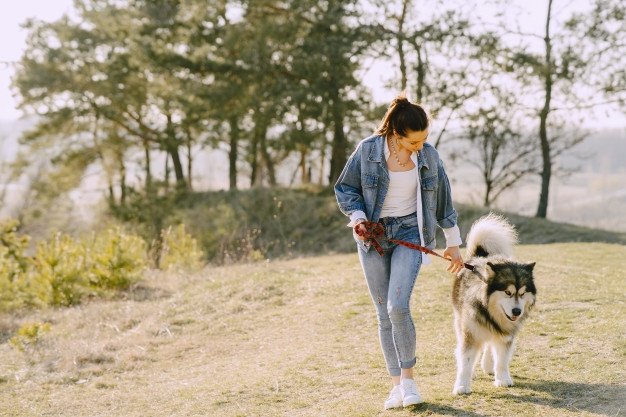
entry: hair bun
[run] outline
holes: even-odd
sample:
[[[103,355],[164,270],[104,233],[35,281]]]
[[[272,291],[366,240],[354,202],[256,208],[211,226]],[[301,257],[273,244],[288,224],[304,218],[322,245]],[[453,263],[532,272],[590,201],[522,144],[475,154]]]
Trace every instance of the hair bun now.
[[[408,108],[411,104],[409,100],[405,97],[398,97],[395,99],[396,103],[396,107],[400,109]]]

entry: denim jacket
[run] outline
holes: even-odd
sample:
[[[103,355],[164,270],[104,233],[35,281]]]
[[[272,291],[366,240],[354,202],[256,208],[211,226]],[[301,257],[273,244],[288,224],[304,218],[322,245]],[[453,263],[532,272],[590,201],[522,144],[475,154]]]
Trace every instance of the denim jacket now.
[[[384,137],[379,135],[373,135],[361,141],[349,158],[334,187],[337,202],[342,213],[349,216],[356,211],[363,211],[369,221],[378,222],[384,201],[389,185],[389,175],[384,153]],[[435,237],[435,224],[444,229],[453,228],[457,223],[457,214],[452,204],[450,184],[438,153],[432,145],[425,143],[422,150],[417,155],[417,166],[420,176],[423,219],[422,239],[426,247],[433,250],[436,244]],[[363,250],[369,250],[369,245],[362,245]]]

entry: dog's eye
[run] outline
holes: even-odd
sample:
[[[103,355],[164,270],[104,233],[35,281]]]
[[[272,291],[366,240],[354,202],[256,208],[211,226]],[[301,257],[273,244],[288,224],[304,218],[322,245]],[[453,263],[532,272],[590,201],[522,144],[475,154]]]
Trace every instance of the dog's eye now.
[[[519,296],[520,298],[524,296],[525,294],[526,293],[523,293],[519,294]]]
[[[505,294],[510,297],[512,294],[509,290],[505,290]]]

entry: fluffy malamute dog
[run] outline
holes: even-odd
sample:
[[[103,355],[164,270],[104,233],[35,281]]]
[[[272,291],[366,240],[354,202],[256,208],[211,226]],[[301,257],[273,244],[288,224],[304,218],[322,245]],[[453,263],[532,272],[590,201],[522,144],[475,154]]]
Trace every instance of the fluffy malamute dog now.
[[[514,339],[528,313],[535,304],[536,290],[533,278],[533,270],[535,263],[525,264],[512,259],[512,249],[517,240],[516,230],[503,218],[492,213],[476,221],[472,226],[467,238],[468,263],[476,266],[474,272],[464,268],[457,276],[453,288],[452,297],[454,312],[454,323],[457,339],[456,359],[457,363],[457,374],[453,394],[467,394],[471,392],[470,385],[474,367],[478,354],[483,351],[481,366],[486,373],[495,375],[494,385],[499,386],[509,386],[514,385],[508,369],[514,347]]]

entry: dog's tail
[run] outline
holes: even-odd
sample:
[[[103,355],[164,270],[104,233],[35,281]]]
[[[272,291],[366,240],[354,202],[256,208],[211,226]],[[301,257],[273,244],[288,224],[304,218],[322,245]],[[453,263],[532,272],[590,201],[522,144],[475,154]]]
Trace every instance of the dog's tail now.
[[[467,236],[466,248],[468,256],[472,257],[474,256],[485,257],[493,255],[501,255],[509,257],[513,255],[513,247],[517,242],[517,233],[514,227],[504,218],[493,213],[489,214],[480,218],[474,222]]]

